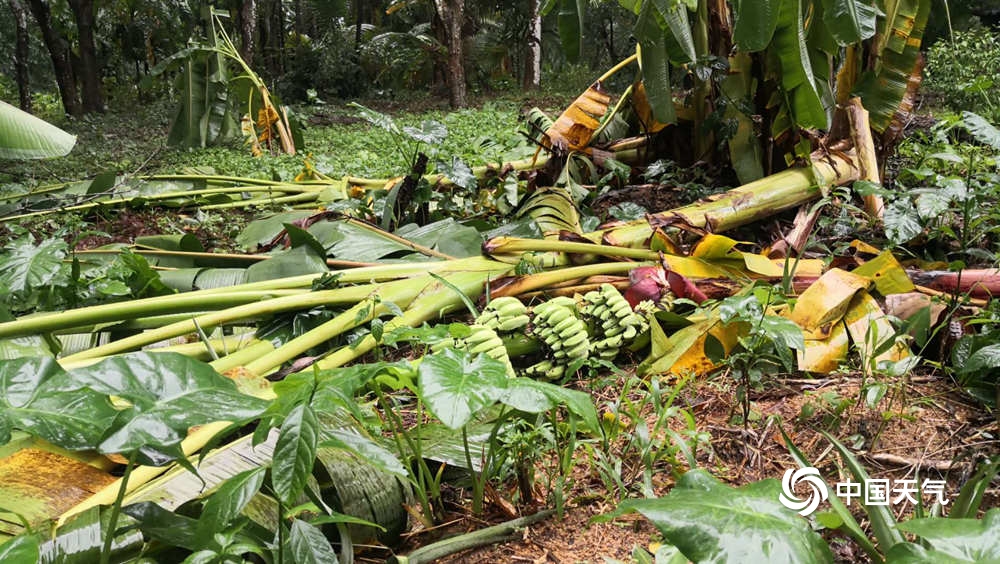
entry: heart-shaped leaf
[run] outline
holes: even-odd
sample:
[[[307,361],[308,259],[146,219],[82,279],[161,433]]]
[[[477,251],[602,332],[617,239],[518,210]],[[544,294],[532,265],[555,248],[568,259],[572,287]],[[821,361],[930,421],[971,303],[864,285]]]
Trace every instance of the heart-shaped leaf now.
[[[424,357],[418,371],[420,394],[429,411],[449,428],[459,429],[469,422],[476,413],[493,404],[503,395],[508,378],[504,364],[484,355],[473,355],[453,349],[445,349],[439,353]]]
[[[616,515],[638,511],[653,523],[669,543],[677,547],[689,560],[697,562],[757,562],[822,563],[834,561],[826,542],[810,528],[809,522],[779,503],[781,485],[777,480],[769,479],[736,488],[723,484],[703,470],[697,469],[686,473],[667,497],[655,499],[627,500],[619,505]]]
[[[88,388],[73,379],[50,357],[31,357],[0,362],[0,445],[9,441],[11,428],[21,429],[59,446],[72,450],[95,448],[118,413],[104,395]]]
[[[220,375],[208,365],[180,354],[142,352],[107,359],[92,366],[72,371],[72,376],[102,394],[118,396],[132,405],[120,412],[113,429],[99,447],[103,453],[142,452],[139,460],[146,464],[168,462],[151,458],[153,451],[162,453],[175,449],[186,436],[190,427],[219,421],[242,422],[255,418],[268,406],[266,401],[239,392],[234,382]]]
[[[976,519],[929,518],[913,519],[898,524],[897,528],[903,531],[915,534],[928,542],[935,551],[960,562],[1000,562],[1000,544],[996,543],[1000,532],[1000,509],[995,508],[988,511],[982,520]]]

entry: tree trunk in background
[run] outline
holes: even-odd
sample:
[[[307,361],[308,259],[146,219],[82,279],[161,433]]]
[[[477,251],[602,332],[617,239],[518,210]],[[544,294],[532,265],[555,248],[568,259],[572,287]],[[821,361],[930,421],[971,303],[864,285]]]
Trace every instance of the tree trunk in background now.
[[[363,0],[355,0],[355,51],[360,51],[362,36],[363,12],[363,8],[364,4]]]
[[[79,41],[80,77],[82,84],[82,99],[84,112],[104,112],[104,102],[101,90],[102,86],[101,71],[97,60],[94,33],[94,7],[93,0],[68,0],[75,18]]]
[[[264,57],[264,61],[271,78],[279,76],[283,73],[284,22],[281,0],[264,0],[259,8],[258,12],[261,16],[260,37],[260,44]]]
[[[43,39],[53,64],[53,68],[65,112],[74,116],[82,115],[82,108],[77,98],[77,90],[69,60],[67,47],[52,27],[50,9],[45,0],[29,0],[29,5],[41,31]]]
[[[257,17],[256,0],[243,0],[238,10],[240,37],[241,35],[240,52],[241,56],[248,66],[253,67],[255,40],[257,21]]]
[[[293,8],[295,12],[294,27],[294,32],[299,35],[304,35],[304,23],[303,5],[301,0],[293,0]]]
[[[29,50],[27,22],[27,12],[20,0],[8,0],[15,22],[15,45],[14,62],[16,79],[18,86],[20,108],[27,112],[31,112],[32,108],[29,84],[29,74],[28,70]]]
[[[541,77],[541,59],[542,21],[540,13],[540,0],[530,0],[530,7],[531,14],[527,39],[528,43],[526,62],[526,70],[524,82],[524,88],[539,88]]]
[[[447,78],[450,103],[453,108],[461,108],[467,106],[464,65],[462,28],[464,13],[464,0],[434,0],[435,7],[444,26],[447,40],[448,55],[447,68]]]

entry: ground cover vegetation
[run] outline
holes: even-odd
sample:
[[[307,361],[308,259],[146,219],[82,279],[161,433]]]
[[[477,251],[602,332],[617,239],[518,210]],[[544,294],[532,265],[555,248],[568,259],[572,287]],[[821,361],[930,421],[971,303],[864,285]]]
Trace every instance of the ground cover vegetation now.
[[[525,561],[734,562],[981,562],[997,560],[1000,344],[998,199],[1000,14],[987,2],[912,0],[668,0],[475,2],[471,0],[326,2],[250,0],[215,6],[200,3],[9,0],[0,33],[0,108],[0,562],[466,562]],[[841,483],[892,482],[892,501],[838,495]]]

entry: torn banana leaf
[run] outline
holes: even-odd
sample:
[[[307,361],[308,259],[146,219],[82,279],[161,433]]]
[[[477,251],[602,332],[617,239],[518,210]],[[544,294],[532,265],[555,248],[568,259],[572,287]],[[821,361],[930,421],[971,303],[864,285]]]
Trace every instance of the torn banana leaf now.
[[[824,374],[832,372],[840,367],[847,358],[850,342],[849,336],[845,326],[842,322],[838,321],[832,325],[829,333],[824,339],[805,339],[805,350],[797,351],[797,361],[799,370],[815,373]]]
[[[793,311],[788,315],[789,319],[801,327],[808,337],[823,338],[830,334],[833,324],[840,320],[851,305],[853,297],[861,290],[867,289],[871,284],[869,279],[840,269],[835,268],[829,270],[801,294],[797,300]]]
[[[862,290],[855,295],[843,317],[852,340],[861,357],[863,369],[867,372],[874,368],[884,361],[895,362],[911,356],[909,349],[903,344],[896,341],[896,332],[887,316],[873,297],[866,291]]]

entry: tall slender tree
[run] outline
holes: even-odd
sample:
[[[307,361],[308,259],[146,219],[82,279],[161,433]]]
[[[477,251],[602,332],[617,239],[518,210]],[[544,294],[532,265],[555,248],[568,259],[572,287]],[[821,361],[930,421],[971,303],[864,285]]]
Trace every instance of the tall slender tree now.
[[[71,9],[77,26],[78,44],[79,70],[76,76],[80,79],[82,86],[82,104],[84,112],[101,112],[105,109],[102,91],[102,72],[97,59],[94,33],[95,21],[94,4],[93,0],[67,0]]]
[[[541,75],[541,57],[542,23],[540,0],[530,0],[530,16],[527,37],[527,44],[528,42],[524,83],[524,88],[536,88],[540,87]]]
[[[467,103],[464,63],[462,24],[463,26],[465,4],[464,0],[434,0],[435,9],[444,27],[447,51],[448,49],[446,80],[449,90],[449,100],[452,107],[457,108],[465,107]]]
[[[70,60],[68,43],[56,32],[52,25],[51,9],[47,0],[29,0],[29,5],[42,34],[43,41],[48,51],[53,64],[53,68],[65,112],[71,115],[78,116],[83,113],[83,109],[78,98],[76,85]]]
[[[15,24],[15,47],[14,60],[15,72],[19,95],[19,102],[21,109],[27,112],[32,112],[32,107],[29,83],[28,61],[29,57],[29,39],[27,23],[27,11],[21,0],[8,0]]]

